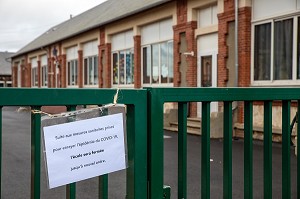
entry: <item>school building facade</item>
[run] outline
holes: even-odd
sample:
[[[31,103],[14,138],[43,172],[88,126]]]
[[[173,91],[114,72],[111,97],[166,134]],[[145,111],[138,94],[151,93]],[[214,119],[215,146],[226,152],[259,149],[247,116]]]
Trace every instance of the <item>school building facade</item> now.
[[[14,87],[61,88],[122,88],[163,87],[261,87],[300,86],[300,0],[117,0],[109,0],[96,7],[53,27],[20,50],[12,57],[12,79]],[[262,104],[256,103],[254,109],[254,122],[260,124],[263,110]],[[195,103],[189,106],[190,117],[201,117],[201,105]],[[280,116],[281,106],[275,104],[273,123],[280,125],[281,121]],[[221,110],[217,102],[212,102],[211,111],[216,112]],[[242,122],[242,108],[237,121]],[[292,115],[296,114],[293,108]]]

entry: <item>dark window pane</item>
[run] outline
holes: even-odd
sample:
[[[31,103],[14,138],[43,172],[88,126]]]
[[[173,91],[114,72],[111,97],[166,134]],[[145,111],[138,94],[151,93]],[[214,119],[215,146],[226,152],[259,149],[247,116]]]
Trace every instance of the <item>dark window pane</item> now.
[[[87,85],[88,83],[88,64],[87,59],[88,58],[84,59],[84,84]]]
[[[144,47],[143,50],[143,82],[144,84],[148,84],[150,83],[151,69],[151,54],[150,47]]]
[[[274,80],[287,80],[292,79],[292,75],[293,49],[293,19],[289,19],[287,20],[279,21],[275,22],[274,27]]]
[[[168,75],[169,77],[168,72],[169,72],[168,69],[168,48],[167,43],[162,43],[160,46],[160,51],[161,65],[160,63],[161,67],[161,83],[168,83]]]
[[[119,83],[118,80],[118,65],[119,67],[118,53],[113,53],[113,61],[112,59],[113,63],[113,84],[117,84]]]
[[[264,24],[255,26],[255,31],[254,52],[254,80],[269,80],[271,79],[270,75],[271,75],[270,71],[271,63],[271,23],[267,23],[269,24]]]
[[[169,69],[168,73],[168,77],[169,77],[168,83],[173,83],[173,58],[174,60],[173,55],[173,42],[169,42],[168,45],[168,71]]]
[[[125,57],[124,54],[126,52],[122,51],[121,51],[119,55],[119,82],[120,84],[124,84],[125,80],[125,74],[124,65],[125,63],[124,60],[125,62],[124,57]]]
[[[152,84],[157,83],[159,83],[159,57],[160,59],[159,54],[159,44],[155,44],[153,45],[152,46]]]

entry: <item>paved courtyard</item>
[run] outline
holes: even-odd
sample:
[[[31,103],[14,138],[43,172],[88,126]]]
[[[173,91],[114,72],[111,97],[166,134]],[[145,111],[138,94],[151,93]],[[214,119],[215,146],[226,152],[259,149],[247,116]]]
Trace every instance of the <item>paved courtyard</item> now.
[[[3,107],[3,139],[2,196],[3,199],[19,199],[30,198],[30,114],[27,112],[16,112],[17,107]],[[201,165],[200,159],[201,155],[201,136],[188,135],[188,198],[193,199],[200,198],[201,176],[200,177]],[[165,132],[165,147],[164,151],[165,155],[165,180],[164,184],[171,186],[172,199],[177,198],[177,133],[169,132]],[[215,199],[222,198],[222,178],[223,141],[216,138],[211,141],[211,198]],[[243,197],[243,140],[233,140],[233,198],[239,199]],[[261,141],[255,141],[253,146],[254,166],[254,174],[253,178],[254,184],[254,198],[263,198],[263,146]],[[274,143],[273,146],[273,198],[281,198],[281,145]],[[121,171],[109,175],[109,199],[120,199],[125,198],[125,172]],[[77,183],[77,198],[82,199],[88,199],[97,198],[98,177],[93,179],[87,180]],[[61,187],[49,190],[47,187],[45,169],[44,165],[41,165],[42,175],[41,198],[52,199],[65,198],[65,187]],[[296,198],[296,158],[292,147],[291,150],[292,198]]]

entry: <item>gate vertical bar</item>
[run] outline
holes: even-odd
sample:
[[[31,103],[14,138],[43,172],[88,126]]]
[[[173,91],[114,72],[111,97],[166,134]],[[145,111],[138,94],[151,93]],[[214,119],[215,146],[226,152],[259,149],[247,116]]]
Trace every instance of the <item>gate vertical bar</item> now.
[[[148,107],[148,132],[150,132],[148,136],[148,165],[150,165],[150,169],[148,170],[149,190],[149,194],[150,199],[154,199],[163,198],[163,170],[164,166],[163,153],[164,149],[163,130],[163,106],[162,97],[160,91],[160,89],[156,89],[148,88],[148,101],[151,103]]]
[[[76,197],[76,183],[72,183],[67,185],[66,186],[66,198],[69,199],[75,199]],[[74,111],[76,110],[76,106],[67,106],[67,111]]]
[[[145,150],[147,145],[146,140],[147,133],[145,132],[146,130],[146,119],[143,115],[146,115],[146,105],[144,110],[142,107],[137,107],[133,105],[127,105],[127,149],[128,159],[127,178],[127,183],[126,181],[127,189],[127,194],[126,199],[146,199],[147,195],[147,183],[146,179],[147,177],[146,170],[141,169],[148,166],[143,164],[146,163],[146,157],[147,151]],[[144,113],[144,114],[137,113],[138,110]],[[138,115],[143,117],[136,118],[137,114]],[[141,100],[144,102],[147,100]],[[140,165],[144,165],[141,168]],[[139,132],[136,130],[139,129]]]
[[[99,199],[108,199],[108,174],[106,174],[99,177],[99,194],[98,192]]]
[[[272,101],[265,101],[264,104],[264,198],[267,199],[272,199]]]
[[[225,101],[224,104],[224,134],[223,155],[223,162],[224,160],[223,167],[223,195],[224,193],[223,198],[226,199],[231,199],[232,197],[232,102]]]
[[[202,133],[201,162],[201,198],[204,199],[209,199],[210,197],[210,102],[202,102]]]
[[[99,185],[98,194],[99,199],[108,199],[108,174],[103,174],[105,175],[99,176],[98,181]],[[102,112],[101,116],[103,116],[108,115],[108,111],[109,110],[106,109],[102,110]],[[103,105],[99,105],[100,108]]]
[[[41,135],[40,131],[41,127],[41,114],[39,113],[31,113],[31,199],[39,199],[40,197],[40,189],[41,169]],[[37,106],[30,107],[34,110],[41,110],[41,107]]]
[[[300,136],[299,138],[300,134],[300,128],[299,123],[300,123],[299,119],[300,109],[300,100],[298,100],[297,113],[296,112],[297,116],[297,198],[300,198],[300,155],[299,157],[300,151]]]
[[[187,190],[187,103],[178,102],[178,107],[178,198],[186,198]]]
[[[244,199],[252,199],[253,197],[253,102],[247,101],[245,101],[244,106]]]
[[[300,136],[299,138],[300,134],[300,123],[299,119],[300,109],[300,100],[298,100],[297,109],[297,115],[298,113],[297,118],[297,198],[300,198]]]
[[[3,109],[2,108],[4,107],[0,106],[0,198],[2,195],[2,124],[3,126],[2,121],[2,111]]]
[[[148,199],[148,194],[147,167],[148,169],[147,160],[147,99],[147,93],[143,91],[143,96],[142,94],[137,97],[138,103],[127,105],[127,141],[128,151],[128,158],[127,181],[127,199]]]
[[[127,133],[127,143],[131,143],[129,144],[127,144],[127,151],[128,163],[128,167],[126,171],[126,176],[127,174],[126,181],[126,199],[133,199],[136,191],[134,186],[135,182],[134,161],[135,143],[135,136],[134,126],[135,122],[134,111],[134,106],[131,106],[131,105],[127,107],[127,131],[132,133]],[[134,140],[134,142],[129,142],[132,141]]]
[[[289,101],[284,100],[282,103],[282,198],[285,199],[291,198],[291,180],[290,161],[291,163],[290,154],[290,144],[291,140],[290,129],[290,106],[291,102]]]

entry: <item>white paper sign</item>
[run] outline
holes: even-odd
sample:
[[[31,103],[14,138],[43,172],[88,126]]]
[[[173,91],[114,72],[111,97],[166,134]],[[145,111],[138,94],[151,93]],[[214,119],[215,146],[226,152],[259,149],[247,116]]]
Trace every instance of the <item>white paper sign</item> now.
[[[121,113],[116,114],[62,124],[44,127],[44,136],[46,155],[46,159],[48,175],[49,187],[52,188],[60,186],[116,171],[121,170],[126,168],[125,148],[124,141],[123,114]]]

